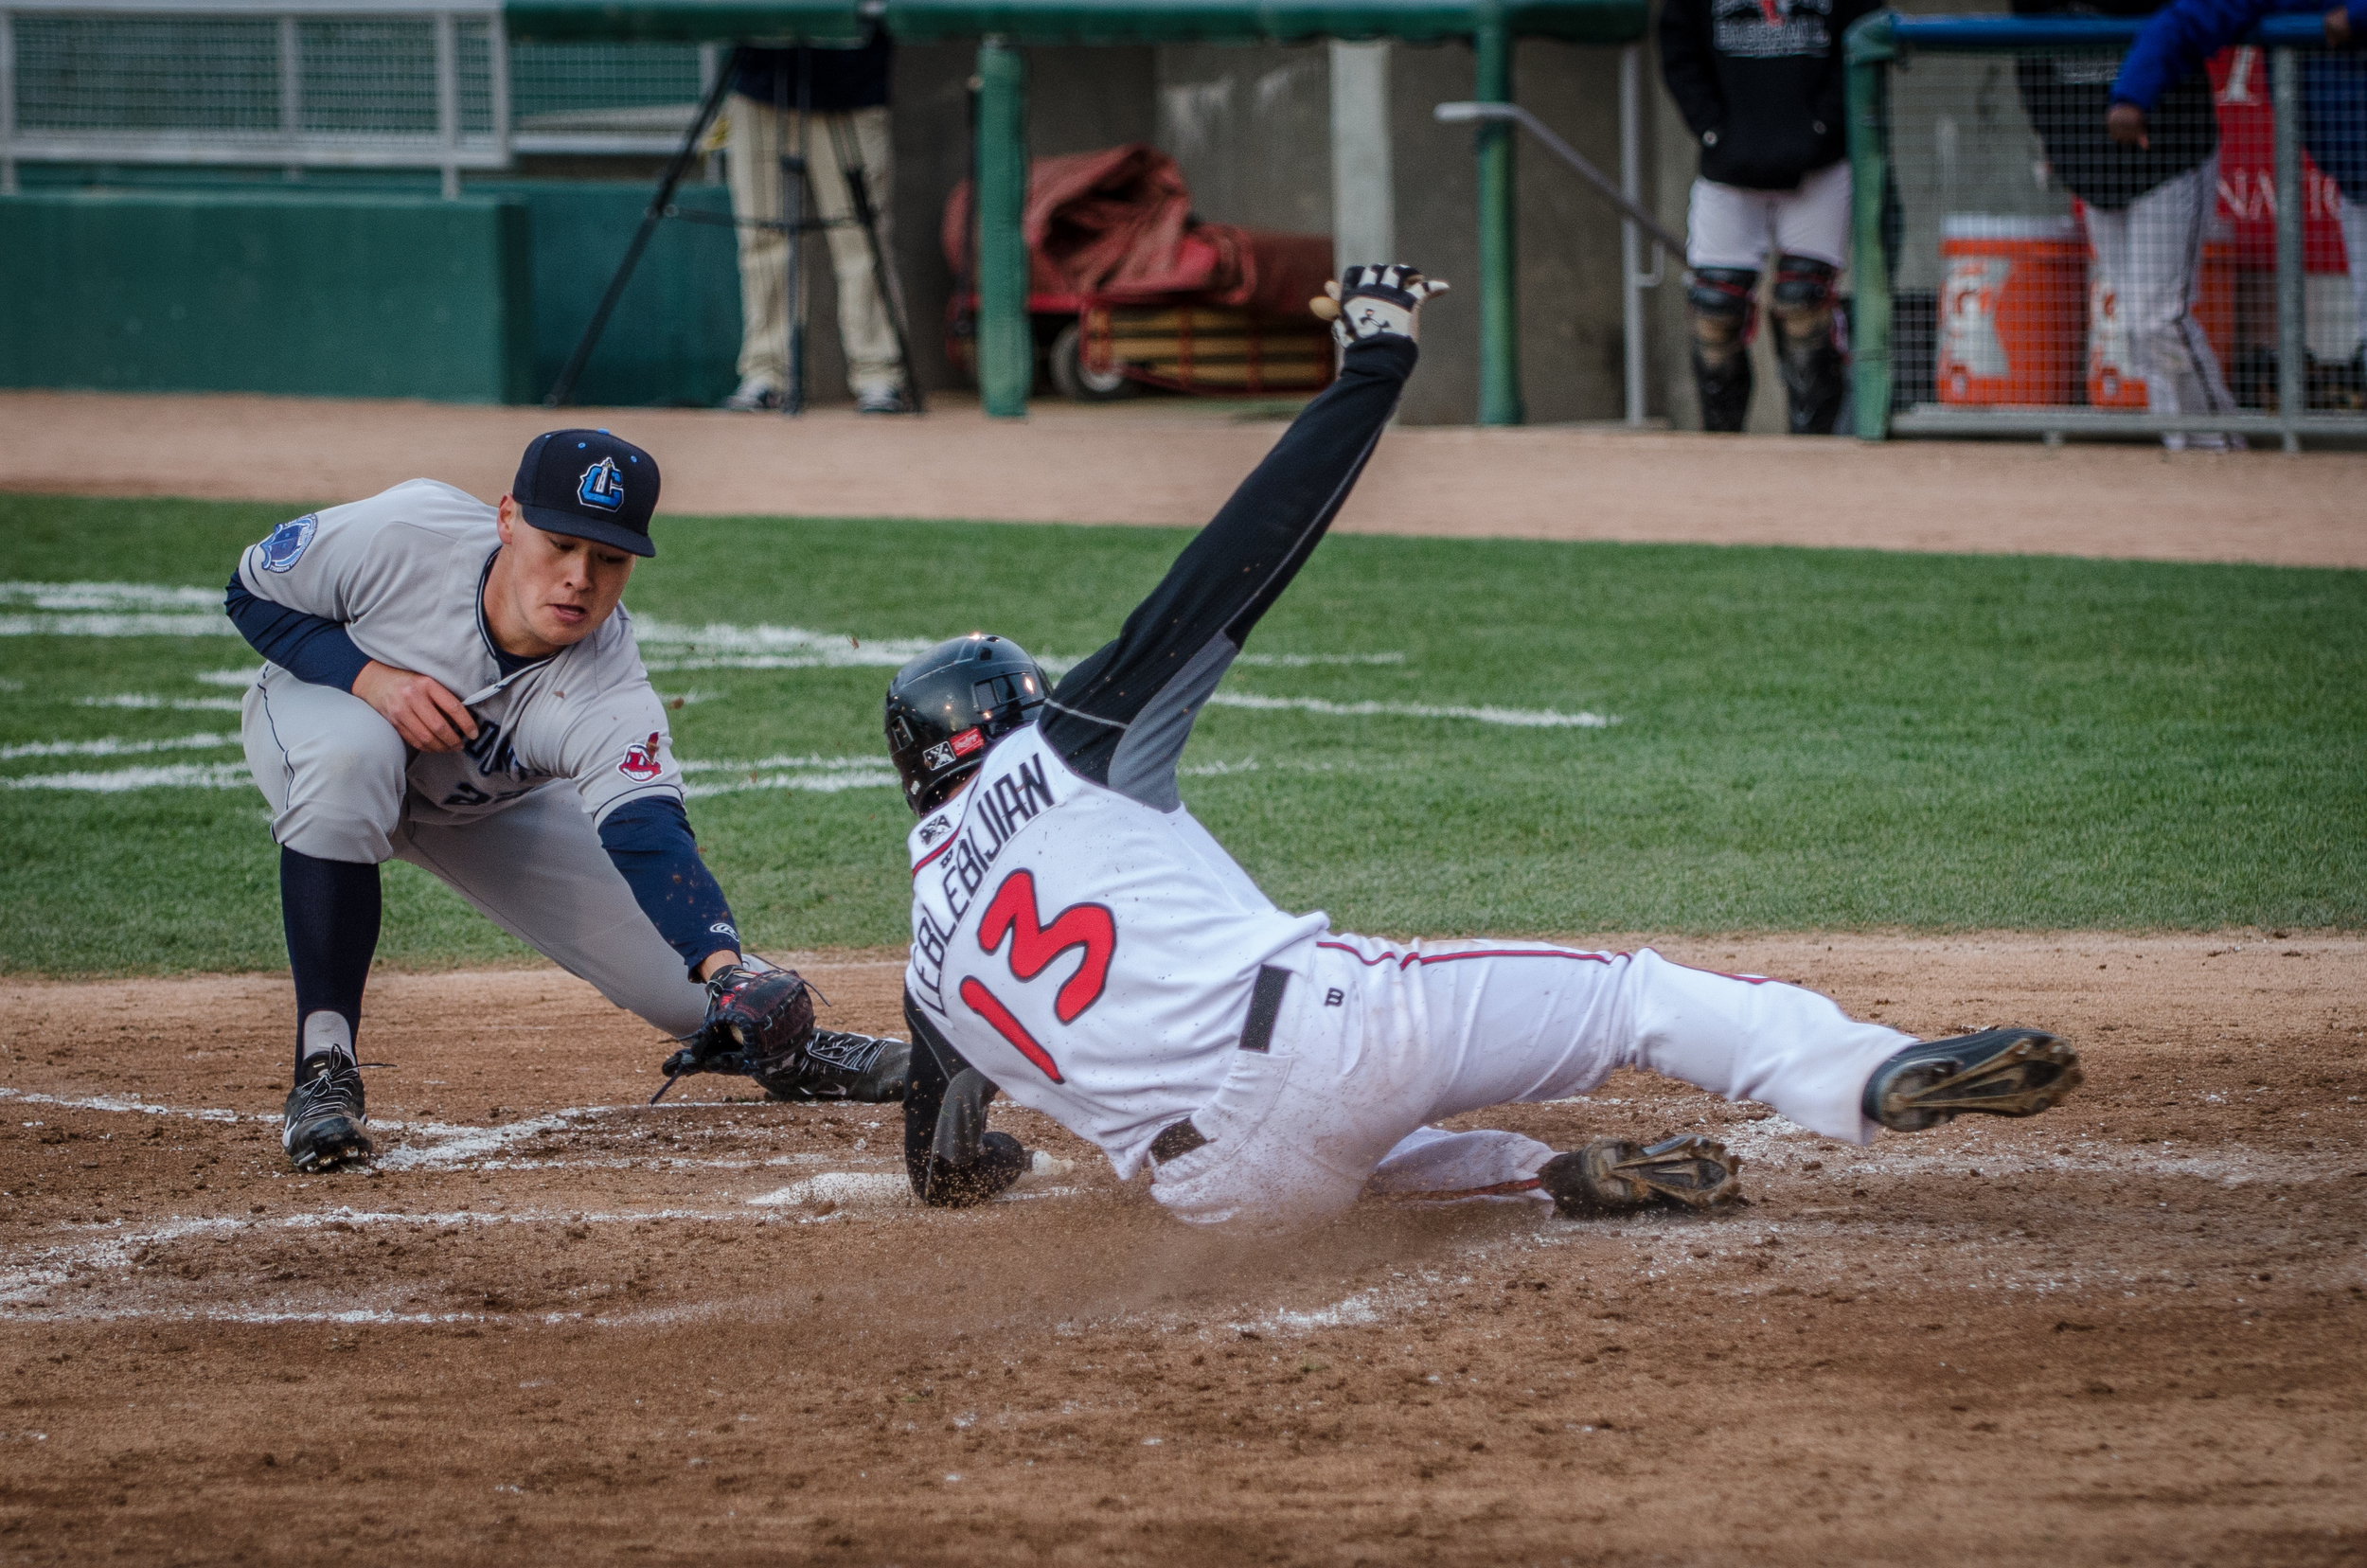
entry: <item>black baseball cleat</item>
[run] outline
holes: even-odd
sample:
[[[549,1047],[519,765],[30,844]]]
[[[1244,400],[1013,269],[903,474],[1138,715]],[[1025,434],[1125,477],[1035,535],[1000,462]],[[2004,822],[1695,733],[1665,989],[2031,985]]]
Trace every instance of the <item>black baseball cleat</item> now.
[[[897,1103],[903,1099],[912,1047],[904,1041],[817,1028],[790,1066],[780,1071],[752,1074],[773,1100],[797,1102]]]
[[[1864,1116],[1891,1129],[1905,1131],[1926,1130],[1969,1111],[2016,1117],[2035,1114],[2057,1103],[2084,1080],[2073,1048],[2049,1032],[2024,1028],[1994,1028],[1971,1034],[1912,1044],[1884,1061],[1869,1078],[1862,1100]]]
[[[1556,1155],[1538,1171],[1538,1181],[1565,1217],[1587,1218],[1658,1204],[1705,1208],[1733,1202],[1740,1198],[1739,1157],[1729,1154],[1721,1144],[1700,1135],[1682,1135],[1646,1147],[1619,1139],[1596,1138],[1577,1150]]]
[[[363,1078],[351,1059],[332,1050],[308,1059],[285,1102],[282,1147],[298,1171],[322,1171],[368,1162],[374,1151],[372,1142],[362,1130],[366,1121]]]

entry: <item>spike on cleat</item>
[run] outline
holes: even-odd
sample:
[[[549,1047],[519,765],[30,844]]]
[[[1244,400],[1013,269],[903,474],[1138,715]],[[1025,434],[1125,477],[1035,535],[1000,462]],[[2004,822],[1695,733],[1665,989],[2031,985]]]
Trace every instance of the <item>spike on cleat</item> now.
[[[1617,1139],[1594,1139],[1577,1150],[1554,1156],[1538,1172],[1538,1181],[1565,1217],[1590,1217],[1664,1203],[1702,1209],[1738,1200],[1740,1157],[1729,1154],[1721,1144],[1700,1135],[1682,1135],[1646,1147]]]
[[[1883,1062],[1870,1078],[1863,1098],[1863,1114],[1881,1125],[1901,1131],[1922,1131],[1969,1112],[2018,1117],[2035,1114],[2059,1102],[2084,1080],[2075,1050],[2050,1032],[2023,1028],[1999,1028],[1910,1045]]]

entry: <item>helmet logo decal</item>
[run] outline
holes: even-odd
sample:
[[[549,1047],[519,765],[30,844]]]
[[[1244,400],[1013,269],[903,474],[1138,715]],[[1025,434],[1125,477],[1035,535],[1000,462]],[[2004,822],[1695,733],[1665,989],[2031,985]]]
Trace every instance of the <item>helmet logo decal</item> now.
[[[923,755],[923,766],[933,772],[952,766],[955,759],[952,744],[948,741],[938,743],[928,748]]]
[[[979,729],[974,727],[953,736],[949,744],[955,757],[967,757],[983,749],[986,742]]]

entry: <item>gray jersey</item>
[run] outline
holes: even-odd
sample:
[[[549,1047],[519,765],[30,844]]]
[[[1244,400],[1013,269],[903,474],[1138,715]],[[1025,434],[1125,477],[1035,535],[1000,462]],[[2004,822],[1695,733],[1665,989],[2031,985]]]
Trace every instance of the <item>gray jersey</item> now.
[[[483,584],[499,543],[495,508],[441,481],[417,478],[362,501],[323,510],[285,525],[241,557],[240,579],[258,598],[342,624],[362,653],[383,664],[432,677],[461,698],[480,726],[477,738],[454,753],[413,753],[407,761],[408,813],[418,822],[458,824],[487,815],[558,779],[570,780],[596,824],[623,802],[651,794],[682,799],[681,775],[671,754],[665,711],[639,659],[629,615],[622,606],[583,640],[507,678],[501,674],[482,607]]]

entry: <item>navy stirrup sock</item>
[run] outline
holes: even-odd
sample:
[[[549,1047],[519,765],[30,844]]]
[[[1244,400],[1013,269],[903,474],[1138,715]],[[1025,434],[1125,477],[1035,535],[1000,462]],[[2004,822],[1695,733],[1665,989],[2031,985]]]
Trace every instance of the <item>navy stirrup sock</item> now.
[[[382,907],[379,868],[376,864],[326,861],[282,846],[280,867],[283,922],[295,988],[298,1022],[295,1063],[300,1080],[307,1057],[332,1049],[353,1055],[364,991],[380,930]]]

